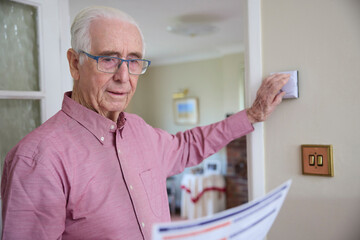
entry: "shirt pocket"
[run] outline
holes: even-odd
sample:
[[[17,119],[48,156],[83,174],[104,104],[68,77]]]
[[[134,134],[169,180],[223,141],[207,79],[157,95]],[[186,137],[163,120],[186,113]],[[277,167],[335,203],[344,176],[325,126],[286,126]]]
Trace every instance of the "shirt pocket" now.
[[[161,217],[164,212],[164,208],[167,207],[166,200],[167,202],[165,187],[165,181],[162,181],[161,177],[156,174],[154,170],[150,169],[149,169],[139,174],[146,193],[148,200],[148,201],[155,216],[160,217]]]

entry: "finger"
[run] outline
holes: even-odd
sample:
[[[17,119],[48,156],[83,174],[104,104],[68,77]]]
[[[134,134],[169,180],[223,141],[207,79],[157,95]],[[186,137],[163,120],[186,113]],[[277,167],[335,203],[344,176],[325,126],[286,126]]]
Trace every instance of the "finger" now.
[[[277,73],[270,75],[268,78],[268,80],[273,81],[273,80],[277,81],[282,79],[284,78],[288,78],[292,75],[289,74],[281,73]]]
[[[264,79],[264,81],[260,87],[258,92],[260,95],[267,96],[268,99],[272,102],[275,97],[279,92],[284,85],[288,82],[290,75],[288,74],[274,74]]]
[[[277,90],[277,92],[280,91],[281,88],[288,82],[290,78],[290,74],[279,74],[278,76],[274,77],[273,82],[274,80],[273,86],[275,90],[273,91]]]
[[[289,80],[291,75],[289,74],[279,74],[277,75],[272,78],[275,83],[280,84],[286,84]]]
[[[277,94],[275,98],[274,99],[273,105],[275,105],[275,106],[281,103],[284,96],[285,96],[286,92],[282,92],[278,94]]]

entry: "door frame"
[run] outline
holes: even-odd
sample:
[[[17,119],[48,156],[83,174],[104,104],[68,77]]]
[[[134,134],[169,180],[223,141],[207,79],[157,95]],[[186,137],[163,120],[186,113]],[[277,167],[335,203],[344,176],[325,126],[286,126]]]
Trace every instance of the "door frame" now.
[[[263,78],[262,65],[262,38],[261,31],[262,33],[261,24],[261,0],[245,0],[245,40],[245,106],[249,108],[255,99],[257,90],[261,84]],[[265,154],[264,123],[256,123],[254,125],[255,131],[247,135],[247,142],[248,192],[249,200],[255,199],[264,195],[266,191],[265,168]]]

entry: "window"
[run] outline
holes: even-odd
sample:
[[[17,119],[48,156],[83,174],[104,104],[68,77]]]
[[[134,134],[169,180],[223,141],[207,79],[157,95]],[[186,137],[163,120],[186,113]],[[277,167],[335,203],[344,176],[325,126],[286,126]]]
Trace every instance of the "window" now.
[[[69,89],[69,84],[63,84],[71,81],[67,68],[64,64],[66,57],[66,49],[70,44],[69,35],[60,36],[60,31],[69,32],[69,26],[60,23],[64,22],[70,25],[68,21],[61,21],[59,17],[69,16],[68,9],[68,1],[50,0],[0,0],[0,7],[0,148],[1,174],[4,158],[9,151],[23,137],[57,112],[60,108],[65,85]]]

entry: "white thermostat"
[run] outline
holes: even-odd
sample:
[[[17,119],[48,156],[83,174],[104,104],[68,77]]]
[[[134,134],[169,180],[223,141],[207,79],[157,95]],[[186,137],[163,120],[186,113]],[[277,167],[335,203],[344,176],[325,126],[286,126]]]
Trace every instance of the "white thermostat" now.
[[[286,99],[299,98],[298,78],[298,72],[296,69],[295,71],[277,72],[278,73],[286,74],[290,74],[290,78],[287,84],[283,86],[284,87],[280,90],[286,92],[285,96],[282,98]],[[273,72],[272,74],[274,74]]]

